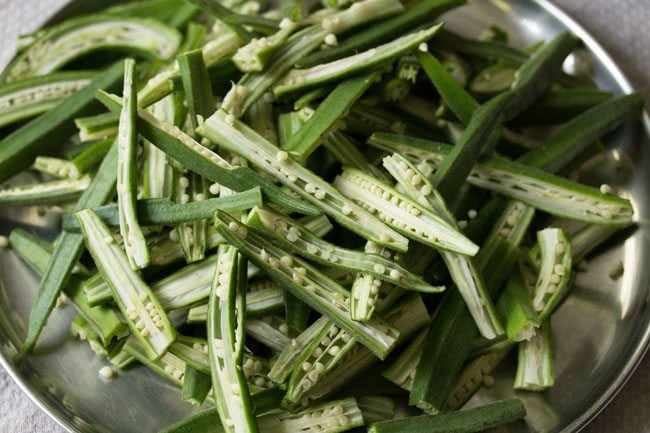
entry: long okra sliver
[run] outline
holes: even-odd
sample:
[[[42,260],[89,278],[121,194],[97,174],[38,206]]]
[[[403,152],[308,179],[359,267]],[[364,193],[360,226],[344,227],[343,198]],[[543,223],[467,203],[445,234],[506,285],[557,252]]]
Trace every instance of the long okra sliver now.
[[[79,259],[83,251],[83,238],[81,234],[64,232],[60,237],[52,254],[52,258],[44,274],[35,300],[30,313],[28,333],[22,348],[24,352],[31,352],[52,310],[61,291],[69,279],[73,268]],[[100,206],[113,197],[115,190],[117,166],[117,145],[114,143],[88,188],[83,194],[77,203],[75,210],[82,210],[86,208]],[[122,68],[119,64],[120,76]]]
[[[257,187],[252,189],[228,196],[183,204],[174,203],[167,199],[150,199],[138,200],[136,204],[138,219],[142,224],[153,225],[174,225],[201,219],[211,218],[217,210],[232,212],[244,211],[263,204],[261,189]],[[93,209],[109,227],[119,227],[118,209],[116,204],[110,204]],[[78,222],[73,214],[64,214],[62,225],[63,231],[76,232],[80,231]]]
[[[526,416],[526,410],[523,404],[517,399],[500,401],[472,409],[447,413],[440,415],[426,415],[398,420],[382,422],[372,425],[368,431],[372,433],[472,433],[482,431],[519,420]]]
[[[15,174],[26,168],[32,163],[36,156],[45,153],[53,145],[59,145],[75,133],[74,119],[83,116],[98,113],[101,106],[95,100],[95,92],[99,89],[114,90],[121,84],[123,71],[122,63],[118,62],[98,74],[98,76],[85,87],[60,103],[55,107],[21,127],[0,141],[0,182],[3,182]]]

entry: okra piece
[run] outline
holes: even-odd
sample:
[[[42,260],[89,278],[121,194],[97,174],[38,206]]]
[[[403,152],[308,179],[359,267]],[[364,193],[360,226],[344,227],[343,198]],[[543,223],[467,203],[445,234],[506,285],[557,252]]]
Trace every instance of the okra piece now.
[[[374,73],[345,81],[337,86],[318,107],[314,113],[281,148],[299,159],[306,159],[323,141],[324,137],[346,113],[354,103],[358,100],[374,81],[378,74]]]
[[[345,329],[380,358],[385,358],[396,342],[399,332],[394,328],[377,319],[364,323],[351,321],[349,310],[349,292],[306,262],[290,254],[253,232],[248,230],[245,226],[223,212],[217,212],[215,224],[219,233],[232,245],[236,246],[253,262],[294,295]]]
[[[182,223],[174,229],[178,236],[180,245],[187,263],[192,263],[201,260],[205,257],[205,252],[207,240],[207,220],[202,219],[184,223]],[[172,180],[173,186],[172,199],[182,205],[192,202],[201,201],[209,192],[208,188],[201,176],[194,173],[187,173],[186,177],[179,172],[175,172]]]
[[[471,433],[478,432],[502,425],[514,422],[525,417],[526,410],[523,404],[517,399],[499,401],[475,408],[438,415],[426,415],[397,420],[381,422],[370,426],[369,433],[446,433],[450,432],[459,433]]]
[[[284,348],[291,344],[292,338],[297,335],[297,331],[293,330],[283,318],[276,316],[265,316],[258,319],[251,318],[247,319],[246,333],[262,344],[276,352],[282,352]]]
[[[419,242],[438,248],[472,256],[478,251],[478,247],[461,233],[431,211],[387,185],[356,169],[345,167],[343,171],[334,181],[334,186],[346,196],[374,214],[378,214],[378,218],[397,231]],[[423,193],[430,193],[425,185]]]
[[[111,233],[98,216],[86,208],[77,214],[87,246],[102,276],[111,288],[113,296],[131,329],[148,357],[152,360],[158,359],[165,353],[176,337],[176,332],[159,302],[149,287],[143,282],[138,274],[131,269],[124,251],[117,245]]]
[[[223,147],[242,156],[263,171],[272,176],[306,200],[312,203],[328,215],[337,220],[340,224],[364,237],[377,243],[399,250],[405,250],[408,240],[388,227],[368,212],[348,199],[333,186],[291,158],[287,152],[280,150],[251,129],[221,109],[205,122],[203,126],[197,129],[197,132]]]
[[[535,213],[535,209],[515,200],[511,200],[506,206],[501,215],[493,227],[492,231],[485,242],[488,243],[496,236],[500,236],[507,240],[514,245],[520,245],[531,223]]]
[[[537,238],[540,248],[540,269],[533,296],[533,306],[542,321],[546,319],[564,298],[565,294],[570,288],[571,281],[572,255],[571,241],[568,235],[563,229],[553,228],[548,228],[537,232]]]
[[[262,196],[260,188],[256,187],[252,189],[224,197],[215,198],[187,203],[175,203],[167,199],[146,199],[136,201],[136,207],[138,219],[142,225],[167,225],[172,226],[185,222],[189,222],[199,219],[211,218],[217,210],[232,212],[244,211],[262,205]],[[119,221],[118,208],[116,204],[110,204],[92,209],[103,221],[108,227],[119,227]],[[73,232],[79,232],[79,224],[70,213],[63,216],[63,230]]]
[[[541,170],[495,156],[491,156],[476,164],[467,179],[470,184],[499,193],[551,214],[594,224],[619,225],[623,226],[631,224],[633,220],[633,210],[628,200],[609,194],[605,194],[596,189],[549,174]],[[452,149],[446,145],[413,138],[406,140],[402,137],[380,133],[375,135],[367,142],[372,145],[391,152],[398,152],[415,162],[427,161],[435,166],[439,166]]]
[[[389,178],[381,169],[370,163],[352,140],[346,135],[337,131],[326,134],[323,145],[342,165],[352,167],[365,172],[382,181],[388,182]]]
[[[497,307],[502,316],[505,320],[507,336],[509,341],[516,342],[528,340],[534,335],[535,329],[539,327],[541,323],[538,312],[533,305],[533,293],[534,287],[529,287],[522,273],[527,271],[520,265],[519,269],[516,269],[506,285],[503,292],[498,300]]]
[[[120,4],[105,9],[103,13],[120,16],[153,18],[171,25],[176,28],[180,28],[198,13],[198,9],[191,5],[179,5],[178,0],[142,0],[137,2]]]
[[[314,215],[319,211],[313,206],[296,199],[282,192],[271,182],[246,167],[234,167],[224,159],[216,153],[198,143],[178,128],[160,120],[139,108],[138,113],[138,132],[172,158],[178,161],[183,161],[184,166],[212,181],[227,187],[235,191],[242,191],[259,186],[265,195],[271,200],[296,211]],[[120,110],[122,102],[118,97],[100,92],[97,97],[112,110]]]
[[[572,254],[572,261],[574,264],[578,264],[590,254],[595,249],[609,239],[616,233],[620,231],[620,227],[612,226],[602,226],[588,225],[572,234],[571,232]]]
[[[126,341],[123,347],[123,350],[157,374],[163,377],[180,388],[183,386],[184,376],[187,364],[180,358],[167,350],[162,356],[157,359],[151,359],[146,351],[136,337],[132,335]]]
[[[369,320],[372,316],[375,310],[383,284],[381,280],[374,278],[376,274],[365,272],[360,272],[355,275],[351,288],[350,308],[352,320],[363,322]],[[371,254],[389,259],[391,255],[390,251],[383,247],[378,246],[371,241],[367,241],[364,247],[364,253]],[[373,271],[375,270],[373,265]]]
[[[211,389],[212,385],[210,375],[202,372],[187,364],[186,366],[183,378],[182,391],[182,399],[196,406],[199,406],[203,404]]]
[[[297,29],[298,25],[292,21],[285,21],[280,24],[280,29],[272,35],[252,39],[245,45],[237,50],[232,59],[236,66],[243,72],[261,72],[277,50],[281,48],[294,31]]]
[[[429,330],[425,328],[417,334],[394,362],[381,375],[405,390],[411,391],[416,372],[416,369],[421,359],[424,348],[423,345]]]
[[[394,419],[396,402],[393,398],[381,396],[366,396],[357,398],[357,403],[361,411],[366,424],[370,424],[382,421]]]
[[[600,137],[616,128],[623,122],[639,115],[643,106],[643,100],[639,94],[635,93],[614,98],[595,106],[574,118],[569,122],[556,134],[537,148],[517,160],[518,163],[532,166],[552,172],[556,172],[572,160]]]
[[[255,208],[249,215],[246,225],[260,234],[275,242],[284,249],[300,255],[321,264],[348,269],[352,271],[362,271],[369,273],[372,277],[387,281],[404,288],[429,293],[439,292],[442,288],[432,286],[425,282],[418,276],[411,273],[395,262],[377,253],[377,246],[374,253],[361,252],[343,248],[322,239],[311,233],[298,222],[290,218],[266,209]]]
[[[86,86],[61,102],[53,108],[17,129],[0,141],[0,182],[4,182],[15,174],[31,165],[37,155],[44,154],[50,147],[52,143],[62,143],[73,134],[75,129],[72,119],[99,111],[93,96],[98,88],[112,90],[118,86],[122,79],[123,69],[121,64],[117,63],[107,69],[98,73],[97,77]]]
[[[514,122],[521,125],[544,125],[557,124],[569,122],[578,116],[592,108],[613,98],[613,94],[609,92],[597,89],[587,88],[576,88],[574,89],[563,89],[553,90],[546,93],[529,108],[524,111],[514,119]]]
[[[481,334],[488,339],[493,339],[501,335],[504,331],[499,319],[480,272],[471,257],[451,252],[442,251],[441,255],[457,288],[460,292]],[[395,153],[394,155],[384,158],[384,166],[404,190],[406,194],[428,209],[439,215],[449,224],[458,229],[457,222],[440,194],[436,191],[423,173],[406,159]],[[425,195],[421,192],[425,187],[430,193]],[[417,186],[413,185],[414,179],[418,179]]]
[[[11,62],[0,76],[1,81],[11,82],[20,78],[45,75],[61,68],[76,58],[99,50],[116,49],[142,55],[151,59],[167,60],[174,55],[180,43],[181,36],[176,30],[158,21],[144,18],[120,17],[99,14],[70,19],[50,29],[34,41]]]
[[[149,254],[145,239],[138,220],[136,207],[137,185],[137,166],[138,132],[136,128],[137,110],[137,78],[136,65],[134,59],[127,59],[124,63],[124,75],[123,104],[120,116],[117,138],[118,152],[117,189],[118,208],[120,233],[122,237],[127,258],[131,269],[136,270],[142,269],[148,266],[150,261]]]
[[[541,327],[536,330],[535,334],[530,340],[519,342],[517,370],[515,378],[514,389],[533,391],[542,391],[553,386],[555,381],[553,357],[553,346],[550,320],[546,320]]]
[[[280,141],[279,132],[276,126],[276,115],[275,115],[273,102],[270,102],[261,97],[253,104],[247,114],[248,122],[253,129],[260,132],[263,137],[269,142],[277,145]]]
[[[511,347],[507,347],[478,357],[468,362],[461,372],[455,385],[446,403],[445,408],[446,411],[452,411],[460,409],[482,385],[490,386],[494,380],[490,375],[510,351]]]
[[[192,127],[195,128],[199,126],[202,118],[203,120],[213,113],[216,107],[211,84],[207,69],[204,60],[202,50],[198,49],[180,54],[177,58],[184,91],[190,116]]]
[[[112,309],[102,306],[95,307],[89,304],[83,291],[83,282],[77,275],[72,275],[63,289],[64,294],[71,299],[79,314],[97,335],[105,348],[115,339],[128,335],[128,328],[125,324]],[[52,245],[33,235],[20,229],[13,229],[9,237],[9,241],[13,251],[23,260],[29,264],[39,275],[43,275],[47,269],[54,249]]]
[[[213,0],[183,0],[198,7],[205,12],[222,22],[227,26],[244,41],[251,41],[254,35],[243,26],[233,22],[227,19],[228,17],[233,15],[235,13],[217,1]]]
[[[67,283],[74,267],[83,253],[84,241],[82,234],[62,232],[52,253],[52,257],[45,271],[30,313],[27,336],[22,348],[23,352],[31,352],[62,290]],[[82,195],[76,205],[75,210],[80,210],[101,205],[114,196],[115,191],[117,164],[117,145],[114,144],[102,163],[91,183]]]
[[[62,101],[88,85],[95,76],[95,72],[63,72],[50,74],[46,76],[21,79],[9,84],[3,85],[0,91],[0,128],[41,114],[53,108]]]
[[[253,408],[247,382],[243,372],[244,338],[244,321],[245,293],[244,289],[246,262],[235,247],[223,245],[218,250],[216,267],[210,295],[208,311],[208,345],[212,375],[213,389],[217,409],[226,432],[254,433],[260,431],[253,413]]]
[[[328,48],[301,59],[297,63],[297,67],[306,68],[325,63],[378,45],[389,40],[398,34],[402,34],[428,22],[433,21],[438,16],[449,10],[465,4],[466,0],[425,0],[410,3],[406,11],[393,17],[386,19],[355,34],[350,36],[337,46]]]
[[[112,113],[102,113],[94,116],[78,118],[75,119],[75,124],[79,132],[79,137],[82,142],[87,142],[100,139],[107,137],[116,135],[118,131],[119,115]]]
[[[59,179],[79,179],[82,175],[72,161],[64,159],[42,156],[40,156],[35,159],[32,169]]]
[[[514,84],[517,71],[517,68],[511,64],[506,62],[497,62],[497,63],[482,70],[473,78],[469,85],[470,91],[475,94],[492,95],[507,91]]]
[[[535,51],[521,66],[515,74],[515,80],[512,85],[513,96],[504,113],[505,120],[510,120],[516,117],[541,96],[557,79],[562,71],[564,60],[579,43],[579,39],[570,33],[566,32],[559,35]]]
[[[402,36],[390,42],[357,54],[328,63],[322,64],[306,69],[294,69],[288,72],[273,88],[273,92],[276,97],[282,97],[292,93],[315,87],[333,81],[340,80],[361,72],[370,70],[385,63],[391,62],[406,52],[429,40],[443,27],[441,23],[428,28]]]
[[[65,179],[33,184],[24,185],[0,190],[0,205],[9,206],[26,206],[63,204],[76,201],[88,187],[91,181],[90,176],[86,175],[78,179]]]

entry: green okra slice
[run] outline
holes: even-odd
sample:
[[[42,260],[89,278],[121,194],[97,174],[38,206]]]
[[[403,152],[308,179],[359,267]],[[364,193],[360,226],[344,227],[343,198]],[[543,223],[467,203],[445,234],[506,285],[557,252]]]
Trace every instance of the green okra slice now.
[[[97,112],[97,106],[94,96],[96,90],[103,88],[113,90],[122,81],[123,69],[121,64],[117,63],[101,72],[86,86],[61,102],[53,108],[17,129],[0,141],[0,182],[3,182],[15,174],[28,167],[37,155],[45,153],[50,148],[52,143],[64,142],[73,134],[75,129],[72,120],[80,116]]]
[[[540,269],[533,295],[533,306],[542,321],[546,319],[564,298],[566,292],[570,289],[572,262],[572,249],[571,241],[565,230],[557,228],[547,228],[537,233],[537,238],[540,248]]]
[[[517,71],[512,85],[513,95],[504,113],[505,120],[511,120],[517,116],[541,96],[557,79],[562,71],[564,60],[579,43],[579,39],[570,33],[566,32],[557,36],[535,51],[521,66]]]
[[[251,318],[247,319],[246,333],[262,344],[276,352],[282,352],[284,348],[291,344],[291,340],[299,333],[294,329],[292,329],[286,321],[282,317],[270,315],[259,318]]]
[[[113,137],[97,142],[87,148],[72,159],[72,163],[75,167],[78,173],[85,173],[99,165],[109,151],[113,143],[114,139]]]
[[[80,197],[90,184],[91,180],[90,176],[85,175],[78,179],[65,179],[33,184],[24,185],[0,190],[0,205],[7,206],[20,206],[51,205],[62,204],[73,202]]]
[[[177,58],[181,78],[193,129],[198,127],[202,119],[207,118],[215,109],[215,104],[212,87],[201,49],[197,49],[192,51],[181,53]]]
[[[616,233],[620,231],[621,227],[611,226],[604,226],[588,225],[571,234],[572,252],[572,262],[578,264],[590,254],[595,249],[600,245],[611,238]]]
[[[88,343],[92,351],[97,355],[101,357],[107,357],[108,352],[97,334],[92,330],[90,326],[81,315],[77,315],[72,321],[70,325],[70,331],[72,336]]]
[[[133,59],[126,59],[124,63],[124,75],[123,104],[120,116],[117,138],[118,151],[117,194],[120,233],[122,237],[127,258],[132,270],[138,270],[147,267],[150,261],[149,253],[143,233],[139,223],[136,207],[137,185],[137,170],[138,132],[136,128],[137,110],[137,75],[136,64]]]
[[[533,305],[533,293],[534,287],[529,287],[522,273],[527,272],[521,265],[513,273],[505,287],[497,303],[497,307],[505,321],[508,340],[516,342],[528,340],[535,334],[535,329],[539,327],[541,323],[538,312]]]
[[[208,345],[216,406],[226,431],[230,432],[253,433],[260,431],[253,413],[253,408],[247,382],[243,372],[244,338],[244,323],[245,293],[243,285],[245,280],[246,262],[235,247],[223,244],[218,250],[216,267],[209,302],[207,327],[208,331]]]
[[[430,39],[442,28],[442,24],[438,24],[429,28],[411,33],[400,37],[390,42],[357,54],[331,62],[304,69],[294,69],[290,71],[273,86],[273,92],[276,97],[282,97],[295,92],[312,88],[336,80],[340,80],[392,61],[405,53]]]
[[[39,156],[35,160],[32,169],[59,179],[79,179],[82,175],[72,161],[53,157]]]
[[[390,397],[380,396],[366,396],[357,398],[357,403],[362,413],[364,421],[367,424],[393,419],[395,415],[396,400]]]
[[[476,164],[467,179],[470,184],[499,193],[551,214],[594,224],[619,225],[630,225],[633,221],[633,208],[628,200],[609,194],[602,193],[598,190],[545,172],[541,170],[495,156],[491,156]],[[367,142],[371,145],[391,152],[398,152],[415,162],[426,161],[438,167],[451,151],[449,146],[424,140],[377,133]]]
[[[395,361],[387,369],[382,372],[382,376],[406,390],[411,391],[416,372],[417,365],[419,364],[424,349],[423,345],[429,330],[425,328],[416,335]]]
[[[143,198],[171,198],[172,192],[172,183],[173,171],[169,160],[164,152],[146,139],[143,142],[142,180]],[[171,124],[180,124],[181,118],[185,113],[180,114],[182,104],[181,100],[183,94],[179,92],[165,97],[147,107],[146,110],[151,113],[154,117]]]
[[[324,137],[346,113],[350,108],[365,92],[379,75],[377,73],[373,73],[345,81],[337,86],[318,107],[311,117],[291,136],[289,140],[282,145],[282,149],[301,159],[307,158],[323,141]]]
[[[369,162],[354,142],[346,135],[338,131],[334,131],[327,134],[324,138],[323,146],[343,165],[352,167],[367,173],[380,180],[386,182],[390,181],[388,176],[379,168]]]
[[[79,212],[77,214],[87,246],[102,276],[111,288],[113,296],[133,333],[139,341],[148,357],[153,360],[159,358],[165,353],[176,337],[176,332],[159,302],[149,287],[143,282],[138,274],[131,270],[124,252],[117,244],[110,231],[91,210],[86,209]]]
[[[446,411],[452,411],[460,409],[482,385],[489,386],[494,380],[490,375],[496,368],[511,350],[512,346],[511,346],[480,356],[468,362],[459,375],[455,385],[446,403],[445,408]]]
[[[178,387],[182,387],[187,363],[177,356],[169,351],[167,351],[160,357],[156,359],[151,359],[146,351],[136,337],[132,334],[126,341],[123,347],[123,350],[157,374],[165,378]]]
[[[450,432],[459,433],[471,433],[478,432],[516,421],[525,417],[526,410],[523,404],[517,399],[499,401],[475,408],[438,415],[426,415],[397,420],[381,422],[370,426],[369,433],[446,433]]]
[[[355,275],[354,281],[352,282],[350,303],[351,315],[352,319],[358,321],[363,322],[369,320],[372,316],[375,310],[383,284],[381,280],[375,278],[376,274],[365,272],[360,272]],[[390,259],[391,253],[388,249],[378,246],[371,241],[367,241],[364,247],[364,253],[386,258],[387,261],[394,263]],[[402,272],[398,270],[401,279]],[[373,271],[375,270],[373,265]]]
[[[356,169],[345,167],[343,171],[335,180],[333,185],[346,196],[374,214],[377,214],[379,219],[402,234],[422,243],[438,248],[472,256],[477,253],[478,247],[457,230],[431,211],[387,185]],[[428,193],[429,186],[422,186],[423,193]]]
[[[338,221],[342,225],[364,237],[377,243],[399,250],[405,250],[408,240],[388,227],[368,212],[348,199],[333,186],[291,158],[287,152],[280,150],[248,127],[220,109],[203,124],[197,131],[212,141],[229,150],[242,156],[263,171],[277,179],[290,189],[319,208],[325,213]]]
[[[504,331],[481,274],[472,258],[452,252],[442,251],[441,255],[457,288],[461,294],[481,334],[488,339],[493,339],[501,335]],[[384,158],[384,166],[404,190],[406,194],[428,209],[434,212],[455,228],[459,229],[456,221],[441,195],[436,191],[423,173],[406,159],[395,153],[394,155]],[[421,191],[426,187],[426,192],[432,191],[426,195]]]
[[[535,209],[515,200],[511,200],[506,206],[501,215],[493,227],[492,231],[485,242],[487,243],[496,236],[500,236],[504,238],[514,245],[520,245],[535,214]]]
[[[335,34],[342,33],[357,26],[403,11],[403,6],[399,1],[391,0],[365,0],[355,3],[349,8],[324,17],[317,23],[305,28],[291,36],[282,47],[275,52],[261,73],[247,73],[231,90],[226,96],[222,107],[226,111],[236,117],[243,115],[257,99],[261,97],[289,71],[294,64],[319,47],[328,34]]]
[[[475,94],[494,95],[506,91],[511,88],[517,72],[517,68],[511,64],[502,61],[488,67],[479,72],[472,80],[469,85],[471,92]]]
[[[119,118],[119,114],[109,112],[87,117],[76,118],[74,121],[76,126],[79,131],[79,137],[82,142],[87,142],[111,136],[116,135],[118,131]]]
[[[556,134],[548,140],[541,146],[518,159],[518,163],[528,165],[555,173],[565,166],[595,141],[618,126],[623,122],[639,115],[643,106],[643,99],[639,94],[635,93],[614,98],[604,102],[584,112],[570,121]]]
[[[235,191],[242,191],[259,186],[265,195],[278,204],[303,213],[315,214],[319,211],[311,205],[296,199],[280,191],[274,184],[247,167],[234,167],[224,159],[216,153],[198,143],[175,126],[159,120],[139,108],[138,113],[138,131],[146,138],[172,158],[178,161],[183,161],[184,166],[212,181],[227,187]],[[120,110],[122,102],[119,97],[100,92],[97,97],[112,110]]]
[[[0,77],[4,81],[9,82],[26,77],[46,75],[61,68],[71,61],[79,57],[99,50],[116,49],[142,55],[152,59],[169,59],[174,55],[180,43],[181,36],[176,30],[158,21],[143,18],[119,17],[98,14],[69,19],[46,32],[34,41],[9,64]]]
[[[300,255],[316,262],[335,267],[339,267],[355,271],[363,271],[370,274],[375,278],[387,281],[404,288],[429,293],[439,292],[443,288],[431,286],[418,276],[411,273],[397,263],[377,253],[361,252],[340,247],[325,240],[311,233],[301,224],[291,218],[263,208],[255,208],[249,215],[246,225],[260,234],[267,237],[275,242],[284,249]]]
[[[75,72],[52,73],[46,76],[21,79],[9,84],[3,85],[0,89],[0,128],[41,114],[53,108],[60,102],[88,85],[95,76],[94,72]]]
[[[322,399],[349,383],[355,377],[377,362],[377,359],[370,350],[357,344],[351,348],[340,362],[333,365],[328,364],[331,368],[326,375],[322,375],[321,378],[301,400],[300,405],[304,407],[314,402]],[[387,322],[400,330],[400,343],[405,341],[419,329],[431,320],[421,297],[417,294],[411,294],[389,309],[385,315]]]
[[[133,17],[131,16],[153,18],[160,21],[165,22],[177,28],[182,27],[184,23],[190,19],[198,13],[198,9],[190,5],[179,5],[178,0],[142,0],[137,2],[114,5],[102,11],[107,14]]]
[[[515,378],[514,387],[516,389],[532,391],[542,391],[553,386],[555,381],[553,357],[553,344],[550,320],[546,320],[536,331],[533,337],[527,341],[520,342],[518,348],[518,357],[517,370]]]
[[[83,281],[73,274],[63,289],[63,293],[71,299],[79,314],[99,337],[105,347],[115,339],[128,335],[128,327],[118,316],[114,310],[104,306],[95,307],[88,304],[83,290]],[[33,235],[20,229],[13,229],[9,237],[9,241],[13,251],[41,275],[46,272],[54,249],[52,245]]]
[[[436,17],[451,9],[465,4],[467,0],[424,0],[408,4],[406,11],[384,20],[357,33],[348,37],[336,46],[321,50],[301,59],[297,63],[297,67],[305,68],[324,63],[362,51],[392,39],[395,35],[402,34],[428,22],[434,21]]]
[[[252,261],[293,294],[322,314],[327,316],[369,348],[380,358],[385,358],[396,342],[399,335],[398,330],[377,319],[364,323],[351,321],[349,310],[349,292],[306,262],[290,254],[253,232],[248,230],[245,226],[223,212],[218,212],[215,223],[218,231],[229,243],[238,247]]]
[[[290,36],[299,27],[294,21],[284,21],[280,26],[279,30],[270,36],[265,36],[251,39],[247,44],[237,50],[232,59],[241,72],[261,72],[267,64],[275,52],[280,49]]]
[[[212,385],[210,375],[202,372],[189,365],[186,365],[183,378],[182,391],[182,399],[196,406],[202,405],[210,392]]]
[[[260,132],[261,135],[269,142],[277,145],[280,141],[279,131],[276,126],[276,115],[275,115],[273,102],[269,101],[264,98],[260,98],[253,104],[247,114],[248,122],[253,129]]]
[[[68,281],[74,267],[83,253],[84,240],[81,234],[62,232],[52,253],[52,257],[43,275],[39,290],[30,312],[28,333],[21,350],[28,352],[32,350],[52,310],[61,291]],[[77,203],[75,209],[80,210],[101,205],[114,196],[116,179],[117,163],[117,146],[114,144],[99,168],[89,186],[84,192]]]
[[[185,223],[181,223],[174,229],[178,236],[180,245],[187,263],[192,263],[201,260],[205,257],[205,252],[207,240],[207,220],[203,219],[199,219]],[[172,198],[181,205],[196,201],[202,201],[209,192],[203,178],[195,173],[187,173],[187,176],[175,170],[173,177],[173,187]]]
[[[244,211],[262,205],[262,194],[260,188],[256,187],[249,190],[227,196],[186,203],[175,203],[167,199],[151,199],[137,200],[136,205],[138,219],[141,224],[152,225],[174,225],[199,219],[211,218],[217,210],[232,212]],[[93,209],[108,227],[119,227],[118,209],[116,204],[107,204]],[[79,224],[70,213],[63,216],[63,230],[73,232],[79,232]]]

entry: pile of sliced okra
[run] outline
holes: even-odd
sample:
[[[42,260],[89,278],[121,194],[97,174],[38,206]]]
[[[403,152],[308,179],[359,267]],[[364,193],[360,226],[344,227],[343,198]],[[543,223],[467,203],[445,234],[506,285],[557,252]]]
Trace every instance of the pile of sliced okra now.
[[[61,214],[61,232],[52,244],[20,228],[9,233],[10,248],[42,276],[22,351],[30,353],[59,298],[67,298],[79,312],[70,329],[113,365],[100,370],[106,378],[141,363],[182,389],[182,398],[206,410],[163,430],[167,432],[294,432],[331,433],[357,429],[373,432],[473,432],[524,418],[526,408],[516,399],[458,412],[478,388],[492,384],[491,372],[511,351],[517,362],[513,388],[527,392],[544,390],[554,385],[551,315],[570,293],[576,265],[608,237],[635,221],[632,205],[606,185],[595,188],[568,179],[586,161],[605,150],[600,138],[640,113],[643,103],[638,95],[615,96],[594,87],[584,66],[579,74],[569,75],[561,69],[566,58],[581,47],[578,38],[566,33],[522,50],[508,45],[508,35],[497,27],[486,29],[479,40],[468,40],[446,29],[439,16],[466,3],[462,0],[328,0],[312,7],[300,0],[280,0],[279,5],[233,0],[145,0],[111,7],[97,14],[76,17],[20,38],[16,57],[0,76],[0,123],[5,134],[0,143],[0,206],[45,206]],[[38,173],[42,183],[17,185],[12,177],[26,170]],[[395,413],[396,402],[407,403],[412,409]],[[571,233],[561,227],[573,220]]]

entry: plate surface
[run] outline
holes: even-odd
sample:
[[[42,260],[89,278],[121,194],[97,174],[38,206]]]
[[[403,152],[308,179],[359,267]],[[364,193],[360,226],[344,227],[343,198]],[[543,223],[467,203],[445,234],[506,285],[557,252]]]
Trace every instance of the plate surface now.
[[[577,278],[573,293],[553,317],[553,329],[556,339],[556,387],[544,393],[517,393],[527,407],[529,414],[525,421],[505,428],[509,432],[575,432],[592,419],[623,385],[644,354],[650,338],[650,291],[648,263],[650,250],[648,226],[642,226],[609,243],[607,250],[592,258]],[[30,397],[65,428],[73,432],[153,433],[194,410],[191,406],[182,402],[178,390],[142,367],[130,371],[110,383],[101,382],[97,373],[103,364],[85,344],[71,339],[68,328],[75,311],[70,306],[55,310],[42,336],[35,354],[19,363],[13,360],[25,334],[28,315],[38,284],[38,278],[11,251],[1,251],[0,260],[0,362]],[[569,29],[582,38],[592,54],[595,80],[600,87],[619,93],[630,92],[630,86],[616,66],[592,37],[573,21],[544,0],[480,0],[446,16],[450,29],[475,38],[489,24],[497,24],[508,30],[513,43],[522,47]],[[650,186],[648,116],[641,123],[629,126],[608,137],[606,143],[612,148],[607,157],[591,162],[600,183],[608,183],[632,199],[640,220],[647,221],[649,212],[647,200]],[[59,217],[50,211],[43,216],[34,208],[0,209],[0,230],[5,234],[15,227],[26,228],[46,238],[53,239]],[[503,365],[495,374],[495,386],[480,391],[468,404],[474,406],[491,400],[511,397],[514,366],[511,362]],[[102,2],[95,0],[78,0],[56,15],[55,20],[99,7]],[[620,260],[624,263],[625,272],[622,278],[613,282],[608,276],[608,269]]]

